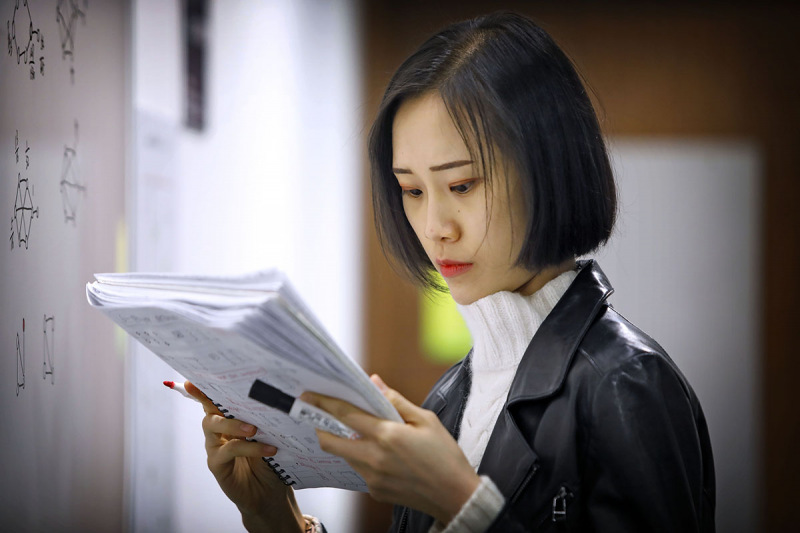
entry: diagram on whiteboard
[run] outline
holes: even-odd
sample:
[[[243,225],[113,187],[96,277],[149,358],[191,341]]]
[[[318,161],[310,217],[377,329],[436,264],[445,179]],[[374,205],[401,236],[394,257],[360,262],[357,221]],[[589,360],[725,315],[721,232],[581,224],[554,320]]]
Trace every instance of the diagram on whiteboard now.
[[[80,8],[77,0],[59,0],[56,9],[62,53],[62,60],[70,59],[70,74],[71,82],[74,83],[75,34],[77,29],[77,23],[79,19],[85,26],[86,18],[86,10],[88,6],[88,0],[84,0],[83,5],[83,9]]]
[[[47,376],[50,376],[51,384],[54,384],[54,353],[55,349],[54,338],[54,332],[55,316],[48,317],[45,313],[43,320],[43,379],[47,380]]]
[[[19,396],[20,390],[25,388],[25,321],[23,317],[22,322],[22,339],[20,342],[20,334],[17,332],[16,339],[17,364],[16,385],[16,395]]]
[[[32,221],[39,216],[38,206],[34,206],[34,189],[27,175],[27,171],[30,165],[30,148],[26,140],[24,153],[25,155],[25,167],[26,177],[23,177],[23,172],[18,172],[17,184],[13,214],[11,220],[11,232],[10,239],[11,249],[14,249],[16,240],[16,246],[21,248],[24,243],[26,250],[28,247]],[[15,156],[17,165],[19,165],[20,153],[19,135],[17,130],[15,137]]]
[[[28,66],[30,79],[35,79],[37,70],[43,76],[45,66],[43,53],[44,47],[44,39],[41,29],[33,23],[28,0],[22,0],[20,6],[20,0],[16,0],[12,17],[7,22],[8,48],[8,55],[12,57],[16,56],[17,63]]]
[[[77,153],[79,124],[75,120],[74,127],[74,140],[72,146],[65,145],[63,154],[60,184],[60,190],[62,201],[65,222],[71,222],[75,224],[80,197],[86,195],[86,186],[81,183]]]

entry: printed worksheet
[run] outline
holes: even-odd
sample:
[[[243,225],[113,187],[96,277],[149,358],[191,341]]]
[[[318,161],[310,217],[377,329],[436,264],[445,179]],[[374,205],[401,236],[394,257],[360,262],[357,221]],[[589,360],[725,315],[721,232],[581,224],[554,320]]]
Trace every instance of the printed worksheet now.
[[[153,274],[98,274],[96,282],[87,284],[88,301],[205,393],[227,417],[239,419],[260,428],[253,439],[275,446],[279,453],[265,460],[282,481],[295,488],[334,487],[358,491],[368,491],[365,482],[345,461],[321,450],[313,427],[295,421],[285,413],[247,397],[256,378],[295,398],[305,391],[313,391],[345,400],[381,418],[402,421],[400,416],[357,363],[342,353],[292,289],[284,275],[276,270],[240,278],[199,278]]]

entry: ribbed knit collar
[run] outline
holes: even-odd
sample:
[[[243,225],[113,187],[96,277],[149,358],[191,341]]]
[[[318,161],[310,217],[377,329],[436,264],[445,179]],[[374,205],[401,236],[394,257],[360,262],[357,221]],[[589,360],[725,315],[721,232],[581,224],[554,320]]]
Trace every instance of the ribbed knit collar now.
[[[456,305],[465,321],[473,338],[473,349],[471,367],[473,373],[509,370],[517,366],[536,331],[578,274],[575,270],[569,270],[554,278],[532,295],[524,296],[516,292],[502,291],[484,297],[468,305]]]

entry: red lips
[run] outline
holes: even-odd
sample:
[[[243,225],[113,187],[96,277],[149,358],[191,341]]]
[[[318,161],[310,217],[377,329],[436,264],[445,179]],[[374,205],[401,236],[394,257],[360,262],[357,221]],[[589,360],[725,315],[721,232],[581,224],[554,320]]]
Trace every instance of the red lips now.
[[[446,278],[457,276],[466,272],[473,267],[473,263],[465,263],[448,260],[436,260],[437,264],[439,265],[442,276]]]

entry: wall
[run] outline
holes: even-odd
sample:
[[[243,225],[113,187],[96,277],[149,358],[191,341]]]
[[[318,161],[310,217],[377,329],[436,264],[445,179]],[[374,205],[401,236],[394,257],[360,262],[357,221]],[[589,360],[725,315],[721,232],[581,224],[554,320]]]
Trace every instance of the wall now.
[[[127,269],[125,257],[126,237],[125,185],[128,108],[128,47],[127,2],[57,2],[0,0],[0,41],[4,44],[0,58],[0,200],[4,246],[0,247],[0,399],[7,417],[0,452],[0,526],[5,531],[119,531],[123,525],[123,438],[124,422],[123,399],[126,352],[111,322],[89,307],[83,289],[94,273]]]
[[[701,403],[710,434],[716,472],[716,510],[718,530],[732,533],[757,531],[761,504],[761,425],[758,414],[761,407],[760,361],[763,353],[759,318],[761,311],[760,211],[763,169],[760,151],[747,141],[634,137],[610,139],[610,147],[620,195],[620,214],[615,233],[606,246],[594,255],[615,289],[609,300],[616,310],[659,342],[690,382]]]
[[[182,126],[184,103],[179,1],[140,0],[135,7],[135,103],[138,127],[137,268],[220,273],[243,272],[275,265],[287,271],[301,293],[347,353],[360,356],[360,194],[361,109],[360,105],[357,16],[352,2],[278,0],[258,3],[211,2],[207,53],[207,129],[197,133]],[[129,446],[134,531],[241,529],[239,516],[206,469],[198,406],[164,391],[159,381],[173,378],[150,353],[137,353],[132,372],[132,440]],[[352,508],[349,494],[314,488],[297,493],[303,511],[322,516],[332,532],[351,530]]]

